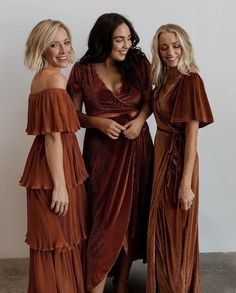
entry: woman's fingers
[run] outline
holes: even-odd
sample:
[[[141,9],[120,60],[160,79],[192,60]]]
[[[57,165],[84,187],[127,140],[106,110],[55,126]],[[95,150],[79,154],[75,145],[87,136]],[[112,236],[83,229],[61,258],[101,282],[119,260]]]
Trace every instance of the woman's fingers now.
[[[52,200],[50,208],[53,209],[54,209],[56,202],[55,200]]]
[[[115,122],[109,127],[108,131],[112,131],[118,134],[119,134],[123,131],[127,129],[125,127],[121,125],[116,122]]]
[[[65,216],[68,210],[68,203],[64,203],[57,201],[52,201],[51,207],[50,207],[53,211],[54,209],[54,212],[60,216],[63,215],[61,216]]]
[[[180,201],[181,205],[182,208],[187,211],[188,210],[190,209],[193,203],[193,200],[187,200],[185,201],[181,199]]]
[[[187,210],[188,209],[187,202],[183,200],[180,200],[182,209]]]
[[[59,213],[61,204],[60,202],[56,202],[54,209],[55,214],[56,213]]]
[[[109,133],[108,132],[107,136],[112,139],[114,140],[118,139],[119,136],[115,136]]]
[[[117,128],[120,132],[126,130],[126,127],[116,122],[115,123],[114,125],[116,129]]]
[[[68,210],[68,206],[69,206],[67,202],[64,206],[64,210],[62,214],[62,216],[65,216]]]
[[[120,131],[114,130],[109,130],[108,133],[109,134],[115,137],[118,137],[120,135]]]
[[[112,139],[117,139],[122,131],[125,130],[125,127],[124,127],[116,122],[114,121],[113,121],[109,128],[108,128],[106,132],[107,136],[108,136]]]

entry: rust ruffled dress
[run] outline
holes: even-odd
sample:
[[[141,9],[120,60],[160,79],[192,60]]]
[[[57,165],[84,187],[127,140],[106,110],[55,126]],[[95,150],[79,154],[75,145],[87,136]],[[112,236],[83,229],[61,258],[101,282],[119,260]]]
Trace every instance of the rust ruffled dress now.
[[[202,80],[198,74],[182,75],[178,82],[160,102],[158,92],[154,96],[152,102],[154,112],[157,123],[157,131],[155,142],[154,174],[152,196],[150,211],[148,235],[148,262],[147,293],[156,293],[158,288],[158,293],[200,293],[200,287],[199,251],[198,242],[198,183],[199,179],[198,170],[198,156],[196,155],[192,178],[192,189],[195,196],[192,207],[187,212],[182,209],[178,200],[178,191],[180,182],[182,177],[184,160],[184,137],[185,123],[194,120],[199,121],[199,127],[203,127],[213,122],[213,118]]]
[[[20,183],[27,188],[27,230],[26,241],[30,247],[30,257],[29,280],[28,292],[37,293],[81,293],[85,292],[84,288],[83,273],[83,248],[87,234],[87,205],[84,185],[83,183],[87,176],[75,133],[79,128],[79,122],[72,102],[67,92],[63,89],[48,89],[35,94],[30,94],[28,105],[28,123],[26,132],[31,135],[37,135],[31,148]],[[53,183],[47,163],[45,151],[45,134],[52,132],[61,132],[61,136],[63,148],[63,160],[65,177],[69,198],[69,208],[67,213],[64,217],[56,215],[50,208],[53,187]]]
[[[89,202],[90,224],[90,231],[87,252],[87,289],[89,290],[95,287],[104,279],[115,263],[122,248],[133,260],[145,257],[148,210],[151,192],[153,152],[153,146],[147,123],[145,123],[138,138],[134,140],[128,140],[122,135],[116,140],[111,139],[97,129],[86,129],[83,152],[86,168],[89,174],[89,178],[86,182],[86,189]],[[79,93],[83,98],[87,114],[93,116],[99,116],[113,119],[123,125],[129,121],[134,113],[138,113],[142,105],[141,89],[132,88],[127,92],[124,85],[116,95],[108,89],[98,75],[93,64],[84,65],[77,62],[73,68],[68,83],[68,88],[71,98]],[[149,86],[149,64],[144,56],[138,69],[142,75],[143,89],[147,90]]]

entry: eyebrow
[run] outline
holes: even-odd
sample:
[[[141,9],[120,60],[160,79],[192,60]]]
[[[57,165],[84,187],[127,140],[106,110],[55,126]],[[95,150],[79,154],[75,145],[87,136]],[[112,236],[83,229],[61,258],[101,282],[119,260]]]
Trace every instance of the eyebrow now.
[[[125,38],[125,36],[115,36],[113,37],[114,39],[119,38]],[[130,35],[127,37],[131,37],[131,33]]]
[[[59,43],[61,41],[54,40],[56,41],[52,41],[51,43]],[[68,38],[67,38],[62,41],[68,41],[69,40],[70,42],[70,39]]]
[[[172,45],[179,44],[179,42],[177,41],[172,43],[170,44]],[[167,46],[168,46],[168,45],[164,43],[165,44],[160,44],[160,46],[165,46],[163,45]]]

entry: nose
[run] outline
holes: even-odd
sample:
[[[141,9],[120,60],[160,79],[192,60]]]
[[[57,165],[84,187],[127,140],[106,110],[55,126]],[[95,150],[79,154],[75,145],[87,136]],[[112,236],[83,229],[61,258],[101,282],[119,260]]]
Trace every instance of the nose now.
[[[131,46],[131,40],[124,40],[124,42],[123,46],[125,49],[129,49]]]
[[[65,53],[66,51],[66,46],[65,48],[64,44],[61,44],[59,48],[60,48],[60,53]]]
[[[171,46],[169,46],[167,51],[167,55],[173,56],[172,55],[174,54],[174,48]]]

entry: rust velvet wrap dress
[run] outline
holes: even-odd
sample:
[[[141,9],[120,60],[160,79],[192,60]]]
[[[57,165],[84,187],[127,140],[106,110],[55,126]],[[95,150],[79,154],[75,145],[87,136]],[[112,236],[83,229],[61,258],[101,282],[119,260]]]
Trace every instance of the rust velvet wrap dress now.
[[[31,147],[20,184],[27,188],[27,228],[26,241],[30,248],[30,256],[29,283],[28,292],[37,293],[81,293],[85,292],[83,277],[83,248],[87,234],[87,206],[85,190],[83,182],[88,177],[83,161],[75,133],[79,128],[79,123],[74,106],[66,90],[54,88],[56,89],[47,89],[35,94],[30,94],[28,104],[28,122],[26,132],[31,135],[37,135]],[[67,214],[64,216],[59,216],[50,209],[53,188],[54,186],[47,162],[45,151],[45,134],[52,132],[61,132],[61,137],[63,148],[63,161],[65,178],[69,197],[69,205]]]
[[[184,160],[185,132],[185,123],[194,120],[199,121],[199,127],[203,127],[213,122],[213,118],[204,87],[203,82],[199,75],[194,73],[189,75],[182,75],[178,81],[160,101],[158,92],[153,96],[152,105],[157,123],[157,133],[155,139],[154,150],[154,172],[152,196],[150,210],[148,237],[148,260],[147,293],[200,293],[200,287],[199,251],[198,242],[198,183],[199,179],[198,170],[198,156],[196,156],[192,177],[192,190],[195,195],[193,204],[188,212],[182,209],[178,199],[178,193],[180,182],[182,178]]]
[[[151,191],[153,152],[153,145],[148,126],[145,122],[139,136],[134,140],[127,139],[121,134],[117,140],[111,139],[97,129],[86,129],[83,152],[85,163],[89,178],[86,182],[86,190],[89,202],[90,224],[90,232],[88,241],[87,256],[87,290],[94,288],[104,279],[115,263],[122,248],[133,260],[145,257],[148,213]],[[140,89],[131,87],[129,91],[125,89],[125,84],[116,94],[109,90],[97,74],[94,64],[83,65],[78,62],[73,67],[68,83],[68,88],[71,98],[79,93],[82,97],[85,104],[86,114],[114,119],[119,123],[123,125],[129,121],[141,108],[143,102],[141,93],[142,89],[147,90],[150,84],[149,79],[149,63],[144,56],[138,67],[143,82]]]

